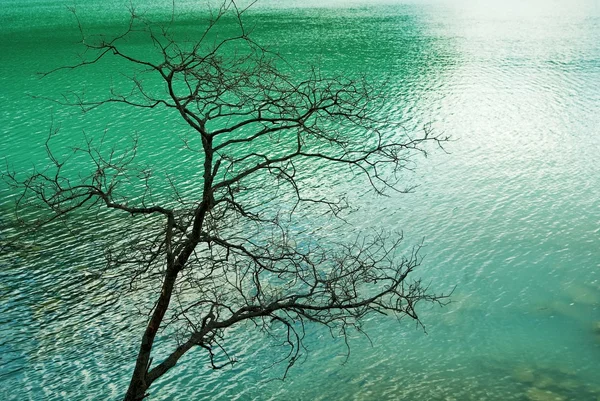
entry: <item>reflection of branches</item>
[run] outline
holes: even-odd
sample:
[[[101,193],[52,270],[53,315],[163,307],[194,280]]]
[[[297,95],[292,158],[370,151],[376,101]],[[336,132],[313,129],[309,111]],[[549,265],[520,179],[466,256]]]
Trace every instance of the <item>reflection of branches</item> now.
[[[146,326],[126,400],[141,400],[149,386],[176,364],[180,357],[195,346],[206,350],[214,370],[236,361],[225,351],[226,329],[248,321],[270,336],[282,333],[288,372],[300,356],[307,323],[327,326],[345,337],[350,327],[361,331],[361,321],[370,314],[408,316],[420,323],[415,306],[421,301],[441,302],[443,296],[431,295],[420,281],[407,281],[407,277],[419,264],[418,247],[409,256],[400,256],[402,235],[361,236],[349,244],[324,242],[294,226],[310,207],[343,220],[347,200],[318,194],[300,178],[307,165],[319,168],[339,166],[366,180],[378,195],[390,190],[402,191],[397,173],[412,168],[414,154],[426,154],[425,144],[445,141],[428,130],[414,137],[403,134],[399,125],[378,113],[386,97],[364,79],[327,78],[314,68],[300,83],[277,68],[277,58],[251,39],[241,18],[246,10],[226,0],[212,14],[205,31],[193,42],[177,40],[176,24],[155,25],[132,10],[126,32],[113,38],[87,36],[78,19],[85,54],[79,63],[50,71],[44,75],[88,67],[110,57],[125,61],[134,69],[129,90],[111,88],[108,98],[93,101],[72,93],[59,102],[74,105],[85,111],[111,103],[143,108],[163,107],[176,110],[201,141],[202,179],[199,194],[180,191],[171,179],[172,200],[158,202],[151,196],[150,172],[133,165],[138,145],[135,138],[128,149],[107,148],[91,139],[73,152],[90,160],[89,173],[68,174],[66,161],[55,157],[47,140],[46,149],[51,165],[20,182],[14,174],[7,174],[9,181],[23,189],[22,203],[32,198],[43,201],[59,218],[81,208],[102,207],[129,214],[139,221],[154,222],[144,234],[121,242],[106,252],[110,265],[120,267],[132,285],[160,276],[161,288]],[[158,331],[172,326],[180,344],[162,361],[153,365],[151,355]],[[126,39],[143,34],[153,46],[154,55],[139,57]],[[227,26],[233,16],[236,32],[224,39],[215,31]],[[141,194],[132,194],[127,182],[143,189]]]

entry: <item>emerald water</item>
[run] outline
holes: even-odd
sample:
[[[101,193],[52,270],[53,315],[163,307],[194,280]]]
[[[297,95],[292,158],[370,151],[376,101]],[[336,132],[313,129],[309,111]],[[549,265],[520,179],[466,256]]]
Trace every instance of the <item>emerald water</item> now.
[[[600,400],[600,109],[600,3],[593,0],[521,1],[459,0],[277,2],[272,0],[257,4],[248,19],[258,40],[281,53],[294,67],[314,62],[326,73],[366,74],[375,80],[385,80],[392,101],[384,112],[403,121],[406,132],[415,132],[427,125],[454,138],[445,150],[416,161],[416,172],[406,175],[407,183],[420,185],[413,194],[376,198],[358,181],[315,169],[314,182],[335,182],[334,188],[350,193],[360,210],[349,218],[357,231],[378,228],[403,230],[408,246],[425,239],[424,261],[417,273],[437,292],[454,291],[451,305],[421,310],[427,333],[410,322],[377,317],[364,324],[371,340],[353,334],[349,360],[342,341],[317,328],[308,328],[306,357],[281,383],[282,366],[271,366],[279,351],[260,333],[242,328],[231,334],[229,346],[239,362],[231,368],[211,372],[202,353],[190,353],[168,375],[151,387],[151,400],[584,400]],[[94,225],[51,227],[21,247],[5,249],[0,257],[0,398],[4,400],[118,400],[128,382],[141,332],[132,298],[122,297],[95,281],[94,269],[101,264],[103,243],[114,240],[111,225],[129,223],[108,218]],[[77,54],[77,30],[63,0],[0,1],[0,154],[2,161],[23,174],[45,162],[43,146],[53,121],[62,128],[52,144],[58,150],[81,144],[82,132],[99,137],[106,128],[110,141],[119,142],[136,131],[140,136],[140,159],[160,173],[175,170],[178,180],[192,184],[199,176],[196,161],[181,149],[180,137],[188,134],[183,124],[168,114],[107,107],[85,114],[30,95],[55,98],[72,89],[97,94],[112,80],[106,66],[81,72],[59,74],[40,80],[36,74],[73,61]],[[78,6],[83,22],[109,33],[121,28],[129,2],[120,0],[90,1]],[[0,236],[7,238],[13,231],[12,203],[17,195],[0,182]],[[170,1],[140,7],[153,15],[168,18]],[[177,11],[185,15],[197,7],[193,0],[178,2]]]

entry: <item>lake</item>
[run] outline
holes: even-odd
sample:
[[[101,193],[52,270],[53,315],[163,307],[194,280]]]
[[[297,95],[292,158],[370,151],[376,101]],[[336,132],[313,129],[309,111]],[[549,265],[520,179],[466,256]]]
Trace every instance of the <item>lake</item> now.
[[[449,306],[424,308],[419,312],[427,332],[408,320],[375,317],[364,323],[370,338],[351,333],[349,359],[343,341],[316,327],[308,327],[303,362],[295,365],[282,383],[280,365],[271,366],[280,351],[258,332],[241,328],[230,332],[228,344],[240,363],[212,372],[202,352],[191,352],[169,374],[151,387],[151,400],[600,400],[600,81],[600,2],[592,0],[520,1],[467,0],[359,1],[267,1],[256,4],[247,17],[257,40],[278,52],[296,69],[313,63],[329,74],[362,74],[384,83],[392,100],[382,112],[399,120],[410,134],[428,127],[453,139],[444,148],[416,161],[415,171],[402,178],[416,188],[413,193],[376,197],[362,183],[336,176],[334,189],[348,193],[358,211],[348,218],[355,231],[402,230],[408,247],[424,242],[424,261],[416,273],[437,293],[454,291]],[[96,280],[106,244],[117,240],[113,224],[128,225],[128,220],[102,215],[99,223],[57,225],[44,229],[17,247],[4,248],[0,257],[0,398],[7,400],[82,400],[119,399],[128,382],[142,330],[134,296],[116,297],[120,287],[108,287]],[[78,60],[77,27],[63,0],[0,1],[0,155],[3,163],[22,175],[46,164],[44,144],[52,127],[61,127],[51,145],[64,154],[82,142],[83,134],[99,137],[106,129],[109,140],[123,147],[129,134],[140,136],[139,159],[161,173],[174,171],[183,184],[201,176],[193,159],[181,152],[181,137],[189,134],[184,125],[164,112],[142,112],[113,106],[86,113],[48,101],[72,90],[98,94],[119,77],[119,63],[86,71],[56,74],[42,79],[36,74]],[[94,30],[113,33],[123,28],[129,2],[119,0],[93,1],[77,6],[82,21]],[[13,209],[18,193],[0,181],[0,242],[18,231]],[[169,18],[171,1],[138,6],[155,18]],[[177,12],[186,17],[197,8],[196,2],[187,0],[177,3]],[[315,182],[333,180],[327,171],[315,170]],[[27,210],[25,220],[41,211]]]

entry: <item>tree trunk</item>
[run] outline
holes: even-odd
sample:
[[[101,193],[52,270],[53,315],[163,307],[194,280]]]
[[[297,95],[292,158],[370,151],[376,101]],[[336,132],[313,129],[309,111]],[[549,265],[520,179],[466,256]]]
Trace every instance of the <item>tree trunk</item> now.
[[[151,384],[147,376],[151,361],[151,353],[154,340],[164,316],[168,308],[177,275],[177,269],[171,268],[167,270],[158,302],[142,338],[141,344],[129,387],[125,396],[124,401],[140,401],[144,399],[146,395],[146,391]]]
[[[125,396],[124,401],[142,401],[147,394],[145,393],[149,386],[148,386],[143,378],[132,378],[132,380]]]

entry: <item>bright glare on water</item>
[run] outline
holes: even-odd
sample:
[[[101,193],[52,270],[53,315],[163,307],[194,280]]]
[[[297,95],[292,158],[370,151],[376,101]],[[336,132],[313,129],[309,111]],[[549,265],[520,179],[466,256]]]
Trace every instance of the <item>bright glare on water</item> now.
[[[281,375],[283,366],[270,367],[279,352],[258,332],[241,328],[231,332],[229,347],[240,362],[231,368],[212,372],[201,352],[189,354],[169,375],[152,386],[150,400],[590,400],[600,399],[600,77],[600,2],[594,0],[518,1],[477,0],[441,1],[267,1],[257,4],[249,17],[256,39],[281,53],[295,67],[311,62],[330,73],[361,74],[386,82],[393,103],[383,112],[405,122],[406,131],[415,132],[427,125],[454,138],[445,148],[417,161],[415,173],[406,176],[407,183],[419,185],[413,194],[377,198],[346,176],[333,177],[340,191],[351,193],[360,211],[349,218],[358,231],[376,228],[403,230],[408,246],[425,241],[424,260],[418,273],[436,293],[455,290],[448,307],[423,308],[420,314],[428,333],[408,322],[379,317],[364,324],[372,342],[358,334],[352,338],[350,359],[342,342],[318,328],[308,327],[306,359],[292,369],[286,381],[271,380]],[[111,219],[95,226],[57,227],[41,232],[29,247],[4,251],[0,256],[0,400],[118,400],[127,384],[141,333],[132,299],[119,298],[95,281],[94,268],[102,264],[102,246],[112,239]],[[41,80],[35,74],[77,60],[76,29],[63,0],[16,1],[0,0],[0,158],[22,174],[45,162],[43,145],[52,122],[62,128],[53,145],[60,149],[80,145],[82,129],[91,137],[107,130],[115,142],[137,131],[141,141],[140,158],[160,173],[177,164],[178,179],[191,185],[199,174],[194,159],[178,150],[186,131],[181,122],[164,113],[145,113],[109,107],[84,114],[29,95],[57,98],[68,90],[102,91],[110,81],[106,71],[92,68],[87,74],[61,74]],[[95,28],[113,33],[127,13],[125,0],[92,1],[80,4],[81,18]],[[12,204],[16,194],[0,182],[0,242],[13,225]],[[168,16],[170,0],[147,7],[149,13]],[[331,172],[316,170],[313,183],[331,180]],[[177,2],[182,14],[194,9],[196,1]]]

